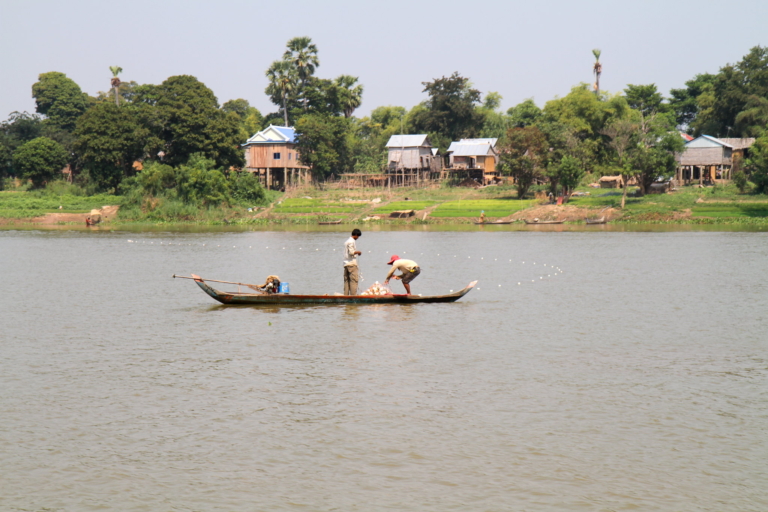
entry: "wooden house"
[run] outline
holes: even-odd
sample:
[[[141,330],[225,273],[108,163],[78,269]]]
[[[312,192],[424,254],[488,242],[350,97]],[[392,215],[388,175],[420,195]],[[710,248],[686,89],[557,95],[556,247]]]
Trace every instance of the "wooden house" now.
[[[499,179],[498,165],[499,155],[496,149],[497,138],[480,138],[478,139],[464,139],[452,142],[447,152],[448,156],[448,166],[446,170],[457,178],[472,178],[482,184],[491,183]]]
[[[678,157],[678,168],[676,174],[676,180],[678,184],[689,184],[693,182],[706,183],[714,183],[720,180],[731,180],[734,162],[746,157],[750,146],[754,143],[755,138],[737,138],[719,139],[705,134],[686,143],[684,151]]]
[[[270,126],[254,135],[243,145],[246,163],[244,171],[256,174],[264,187],[272,189],[284,189],[289,186],[308,183],[311,179],[311,174],[308,166],[302,164],[299,159],[299,155],[296,145],[296,137],[294,127]]]
[[[442,159],[438,152],[432,146],[426,133],[415,135],[393,135],[386,144],[388,151],[387,186],[400,186],[417,185],[424,183],[439,175],[442,168]]]

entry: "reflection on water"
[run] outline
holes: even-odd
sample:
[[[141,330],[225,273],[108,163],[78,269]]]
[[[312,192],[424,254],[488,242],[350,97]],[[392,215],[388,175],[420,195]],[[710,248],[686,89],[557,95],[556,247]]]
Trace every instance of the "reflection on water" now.
[[[365,230],[359,242],[363,289],[386,275],[389,253],[416,259],[423,271],[412,284],[415,293],[442,294],[478,278],[478,288],[454,304],[253,306],[233,307],[216,304],[194,284],[170,276],[193,273],[215,279],[258,283],[271,273],[290,283],[293,293],[334,293],[342,290],[341,249],[348,233],[331,231],[157,232],[0,231],[0,255],[6,292],[0,298],[0,509],[5,510],[370,510],[768,510],[766,417],[768,298],[768,238],[762,233],[692,232],[627,233],[601,230],[553,233],[473,227],[466,232]]]

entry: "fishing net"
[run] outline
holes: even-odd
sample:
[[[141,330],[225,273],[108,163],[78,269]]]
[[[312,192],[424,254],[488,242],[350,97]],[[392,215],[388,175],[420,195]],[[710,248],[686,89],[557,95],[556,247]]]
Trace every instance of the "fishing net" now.
[[[381,284],[377,280],[373,285],[360,294],[363,295],[392,295],[393,293],[389,286]]]

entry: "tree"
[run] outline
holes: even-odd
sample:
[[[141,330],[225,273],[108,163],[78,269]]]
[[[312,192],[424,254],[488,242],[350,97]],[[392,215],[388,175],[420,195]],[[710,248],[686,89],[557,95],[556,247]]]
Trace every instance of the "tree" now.
[[[258,109],[251,106],[247,100],[243,99],[238,99],[234,100],[230,100],[223,104],[221,110],[226,113],[233,113],[237,115],[240,130],[239,133],[239,138],[244,141],[252,136],[264,127],[264,118]]]
[[[499,146],[502,169],[515,179],[516,187],[520,198],[524,197],[535,180],[541,177],[543,172],[543,167],[548,149],[546,137],[537,127],[527,127],[523,128],[510,128]]]
[[[762,99],[768,97],[768,47],[755,46],[737,63],[733,65],[729,64],[720,69],[712,82],[711,97],[702,99],[711,99],[710,108],[705,112],[700,112],[697,121],[700,125],[706,123],[711,126],[711,135],[723,137],[733,136],[740,137],[753,131],[752,125],[737,122],[737,115],[748,108],[747,104],[752,95]],[[742,118],[746,122],[750,118]]]
[[[123,71],[121,67],[117,66],[110,66],[110,71],[112,72],[111,87],[114,91],[115,99],[115,104],[119,107],[119,96],[118,94],[121,83],[121,81],[118,76]]]
[[[74,146],[80,164],[89,171],[89,176],[102,187],[115,189],[124,178],[135,174],[133,164],[144,156],[146,141],[150,134],[148,129],[140,124],[134,110],[129,108],[121,108],[111,103],[100,103],[88,109],[78,121],[74,134],[76,138]]]
[[[602,65],[599,60],[601,55],[601,49],[593,49],[592,52],[595,58],[595,62],[593,66],[593,73],[595,76],[594,91],[596,96],[599,96],[600,87],[599,86],[600,77],[602,72]]]
[[[230,115],[219,109],[217,99],[211,90],[193,76],[181,75],[168,78],[151,92],[156,97],[154,109],[147,109],[142,114],[147,123],[155,129],[157,135],[162,142],[163,161],[173,166],[177,166],[186,162],[192,154],[199,153],[214,161],[218,168],[241,167],[244,163],[244,155],[239,146],[241,142],[237,115]]]
[[[320,114],[310,114],[300,117],[296,124],[297,146],[302,163],[311,167],[313,172],[318,179],[325,179],[333,173],[342,173],[351,170],[351,163],[349,157],[349,138],[350,120],[343,118]]]
[[[74,130],[77,118],[88,108],[88,97],[73,80],[69,79],[64,73],[56,72],[48,72],[39,75],[39,80],[32,87],[32,94],[36,102],[36,112],[45,115],[54,126],[69,131]]]
[[[745,162],[747,170],[750,172],[750,179],[756,186],[755,192],[764,194],[768,193],[768,133],[756,139],[754,144],[750,149],[750,156]]]
[[[303,97],[304,90],[308,79],[314,74],[316,68],[319,67],[319,60],[317,56],[318,50],[316,46],[309,37],[295,37],[288,41],[286,50],[283,56],[283,60],[290,63],[295,70],[296,74],[301,84],[300,93]],[[307,110],[307,104],[305,99],[304,104],[304,109]]]
[[[354,111],[361,105],[362,101],[363,85],[355,85],[359,78],[348,75],[341,75],[333,81],[339,90],[339,103],[346,118],[351,117]]]
[[[575,158],[569,155],[565,155],[559,162],[551,164],[547,170],[547,174],[551,181],[554,185],[554,189],[553,193],[557,194],[557,185],[559,184],[562,188],[564,196],[568,199],[575,188],[577,187],[585,173],[579,161]]]
[[[451,141],[466,138],[476,137],[483,124],[483,114],[476,107],[480,101],[481,93],[476,89],[472,88],[468,78],[460,76],[457,71],[449,77],[443,77],[430,82],[423,82],[424,88],[423,92],[428,92],[429,98],[425,104],[426,109],[416,115],[414,120],[415,128],[422,131],[437,134],[440,139]]]
[[[38,137],[20,146],[13,154],[13,167],[25,179],[31,180],[34,187],[38,188],[59,176],[62,170],[67,164],[68,157],[64,148],[58,143],[45,137]]]
[[[677,125],[692,133],[693,129],[692,125],[696,118],[699,112],[699,105],[696,100],[704,91],[705,87],[713,83],[715,75],[706,73],[702,74],[698,74],[692,79],[684,83],[686,88],[676,89],[671,89],[669,103],[671,110],[675,113]]]
[[[610,138],[609,146],[613,151],[616,158],[617,167],[623,180],[623,191],[621,203],[621,209],[625,208],[627,192],[627,184],[630,178],[634,173],[629,161],[630,152],[633,146],[637,145],[636,139],[639,133],[639,123],[630,119],[616,119],[601,132]]]
[[[664,99],[662,95],[658,91],[655,84],[639,85],[628,84],[627,88],[624,90],[627,103],[629,107],[640,112],[645,118],[655,113],[663,113],[668,110],[667,105],[663,103]]]
[[[745,107],[736,117],[736,125],[744,128],[743,131],[746,135],[758,137],[768,129],[768,97],[760,97],[752,94],[747,100]]]
[[[289,95],[293,92],[296,87],[297,76],[291,63],[285,60],[274,61],[265,74],[269,80],[269,84],[265,91],[271,98],[274,104],[282,105],[284,119],[284,126],[289,127],[288,110],[288,103]]]
[[[507,110],[507,114],[510,115],[512,127],[523,127],[533,125],[542,117],[542,111],[534,102],[532,98],[530,98]]]

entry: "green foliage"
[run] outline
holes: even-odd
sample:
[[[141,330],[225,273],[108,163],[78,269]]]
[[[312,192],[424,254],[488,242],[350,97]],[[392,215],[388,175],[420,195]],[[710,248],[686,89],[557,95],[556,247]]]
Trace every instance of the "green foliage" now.
[[[435,134],[437,139],[448,142],[465,138],[476,137],[483,125],[483,113],[475,107],[480,103],[481,92],[471,87],[469,79],[455,72],[449,77],[443,77],[430,82],[423,82],[425,92],[430,96],[425,105],[426,109],[417,113],[413,120],[415,130]]]
[[[677,126],[686,127],[689,133],[693,133],[693,123],[696,119],[700,109],[697,99],[704,91],[706,86],[711,86],[715,79],[715,75],[705,73],[698,74],[692,79],[684,83],[686,88],[674,89],[671,90],[669,103],[671,110],[675,113]]]
[[[750,157],[745,161],[746,167],[750,173],[750,180],[755,184],[757,193],[768,193],[768,134],[761,137],[757,138],[754,144],[750,149]]]
[[[721,137],[741,137],[751,134],[757,134],[762,127],[752,125],[753,118],[749,116],[738,117],[740,113],[753,107],[748,106],[751,97],[768,98],[768,47],[755,46],[736,64],[729,64],[721,68],[708,87],[703,87],[701,93],[697,98],[699,112],[692,124],[697,134],[704,133]]]
[[[94,105],[79,118],[74,135],[77,139],[74,146],[80,162],[89,172],[90,177],[101,189],[115,189],[124,178],[134,174],[134,162],[143,156],[146,142],[150,135],[149,130],[140,123],[133,108],[119,107],[112,103],[105,102]]]
[[[228,101],[222,105],[221,110],[228,115],[234,113],[237,117],[239,128],[238,138],[243,142],[265,127],[264,118],[258,109],[251,106],[247,100],[243,99],[237,99]]]
[[[353,112],[361,105],[362,101],[363,85],[357,84],[358,78],[348,75],[341,75],[334,80],[337,91],[338,101],[342,111],[347,118],[351,117]]]
[[[349,150],[349,141],[350,123],[349,119],[319,114],[309,114],[300,118],[296,124],[297,144],[302,163],[311,167],[317,178],[326,178],[333,173],[337,174],[350,171],[351,165]]]
[[[437,207],[430,215],[437,218],[454,217],[479,217],[481,211],[485,211],[486,217],[490,218],[499,217],[505,217],[532,205],[533,201],[529,200],[522,201],[516,200],[498,200],[488,199],[486,200],[472,200],[452,201],[446,202]]]
[[[512,128],[508,130],[504,138],[499,144],[501,164],[501,169],[509,175],[515,178],[516,185],[519,197],[524,197],[532,184],[543,175],[545,161],[549,147],[544,133],[535,126],[521,128]]]
[[[54,126],[69,131],[73,130],[77,119],[88,108],[88,97],[73,80],[69,79],[64,73],[56,72],[48,72],[39,75],[39,80],[32,87],[32,94],[35,99],[37,112],[46,116]]]
[[[745,193],[747,189],[749,181],[747,175],[743,171],[739,170],[734,173],[732,179],[733,183],[738,189],[741,193]]]
[[[253,173],[247,172],[232,172],[229,176],[229,185],[231,197],[233,202],[244,205],[248,204],[253,205],[261,204],[265,200],[266,196],[265,191],[261,185],[259,180]]]
[[[530,98],[507,110],[507,114],[510,116],[511,127],[523,127],[536,124],[542,116],[542,111],[534,102],[532,98]]]
[[[547,172],[552,182],[560,185],[563,189],[566,195],[571,193],[579,184],[585,173],[578,160],[570,155],[565,155],[559,163],[550,165]]]
[[[156,100],[155,105],[156,111],[151,113],[149,120],[163,144],[163,162],[176,166],[186,163],[190,156],[196,153],[200,153],[213,160],[218,167],[228,168],[233,166],[238,168],[244,166],[244,155],[238,144],[243,142],[240,138],[240,128],[237,116],[228,114],[218,108],[217,99],[211,90],[194,77],[186,75],[169,77],[152,92]]]
[[[422,210],[428,208],[437,204],[436,201],[395,201],[376,208],[376,213],[389,213],[394,211],[409,210]]]
[[[629,107],[640,112],[642,116],[647,117],[655,113],[665,113],[668,109],[668,105],[664,103],[664,98],[658,91],[655,84],[639,85],[628,84],[627,88],[624,90],[627,103]]]
[[[31,180],[35,188],[39,188],[46,182],[54,179],[59,176],[61,171],[67,163],[67,155],[65,149],[58,143],[45,137],[38,137],[20,146],[13,154],[13,167],[23,178]]]
[[[95,208],[100,208],[105,205],[121,204],[122,197],[104,194],[96,195],[86,195],[84,190],[74,185],[58,180],[48,183],[45,188],[27,192],[17,190],[13,191],[0,192],[0,218],[28,218],[40,216],[46,213],[86,213]]]

